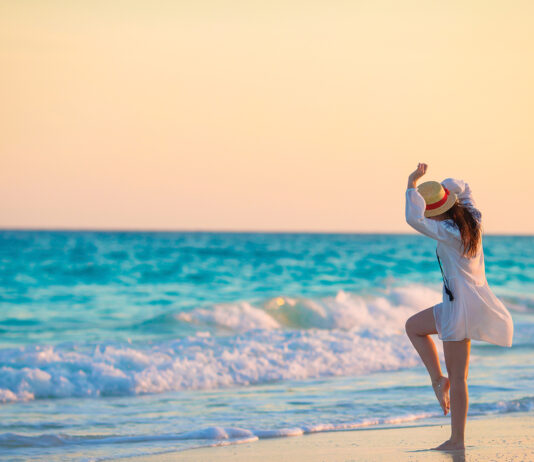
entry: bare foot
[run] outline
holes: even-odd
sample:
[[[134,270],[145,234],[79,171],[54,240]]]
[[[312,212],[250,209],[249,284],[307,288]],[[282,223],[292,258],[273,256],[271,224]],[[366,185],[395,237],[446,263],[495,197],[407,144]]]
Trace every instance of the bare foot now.
[[[448,378],[442,375],[436,382],[432,382],[432,385],[435,392],[437,398],[446,416],[449,411],[450,407],[449,391],[450,387],[450,383]]]
[[[433,450],[461,450],[465,449],[465,446],[463,442],[454,442],[449,439],[440,445],[434,448],[430,448]]]

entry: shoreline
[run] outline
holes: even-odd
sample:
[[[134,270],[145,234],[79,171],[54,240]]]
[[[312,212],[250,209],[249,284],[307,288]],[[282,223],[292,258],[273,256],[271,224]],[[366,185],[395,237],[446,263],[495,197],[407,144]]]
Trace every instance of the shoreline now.
[[[450,416],[441,424],[425,424],[376,428],[363,428],[320,432],[301,435],[275,438],[264,438],[249,442],[234,444],[222,440],[219,446],[204,447],[175,451],[168,451],[158,454],[116,458],[112,459],[124,462],[168,462],[172,461],[193,462],[240,462],[257,461],[261,462],[276,461],[306,462],[393,461],[466,461],[473,462],[495,460],[525,461],[534,460],[534,411],[505,414],[498,414],[468,417],[466,429],[466,451],[436,451],[432,449],[450,437]]]

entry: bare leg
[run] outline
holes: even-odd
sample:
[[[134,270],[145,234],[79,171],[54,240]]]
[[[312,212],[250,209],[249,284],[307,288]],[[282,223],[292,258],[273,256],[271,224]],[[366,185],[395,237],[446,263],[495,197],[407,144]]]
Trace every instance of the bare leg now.
[[[408,319],[405,326],[406,332],[412,343],[419,354],[429,373],[434,390],[445,415],[449,412],[449,379],[443,376],[436,347],[430,335],[437,333],[433,311],[432,307],[421,311]]]
[[[467,382],[470,348],[471,343],[469,338],[461,341],[447,341],[443,342],[444,347],[445,359],[450,381],[451,407],[451,438],[434,449],[448,450],[455,449],[465,449],[464,439],[466,422],[468,407],[468,391]]]

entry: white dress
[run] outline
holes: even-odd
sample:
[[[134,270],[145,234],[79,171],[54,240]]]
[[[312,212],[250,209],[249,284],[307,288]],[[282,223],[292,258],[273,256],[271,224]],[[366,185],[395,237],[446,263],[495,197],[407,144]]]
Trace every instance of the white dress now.
[[[407,188],[406,193],[406,222],[419,232],[438,241],[436,250],[440,259],[446,283],[443,287],[443,301],[432,307],[439,339],[446,341],[458,341],[466,338],[485,341],[496,345],[509,347],[512,345],[513,329],[512,317],[507,309],[491,290],[486,281],[483,249],[481,244],[476,256],[469,258],[462,255],[462,243],[459,230],[452,220],[437,221],[424,217],[426,202],[416,188]],[[460,203],[470,208],[477,220],[481,221],[481,215],[474,202],[469,185],[461,180],[449,178],[441,182],[449,191],[457,194]],[[446,287],[452,292],[453,298],[452,302],[446,291]]]

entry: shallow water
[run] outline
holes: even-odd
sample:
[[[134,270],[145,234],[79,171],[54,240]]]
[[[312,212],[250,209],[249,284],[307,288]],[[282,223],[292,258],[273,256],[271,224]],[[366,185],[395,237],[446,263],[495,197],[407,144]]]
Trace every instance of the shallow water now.
[[[431,240],[417,235],[102,232],[59,232],[0,231],[0,456],[10,460],[90,460],[287,435],[371,425],[394,425],[405,422],[449,422],[441,414],[422,363],[405,335],[403,325],[409,316],[441,300],[441,276]],[[484,236],[487,282],[510,310],[514,320],[514,345],[509,349],[473,340],[469,379],[470,415],[529,411],[534,408],[534,237]]]

